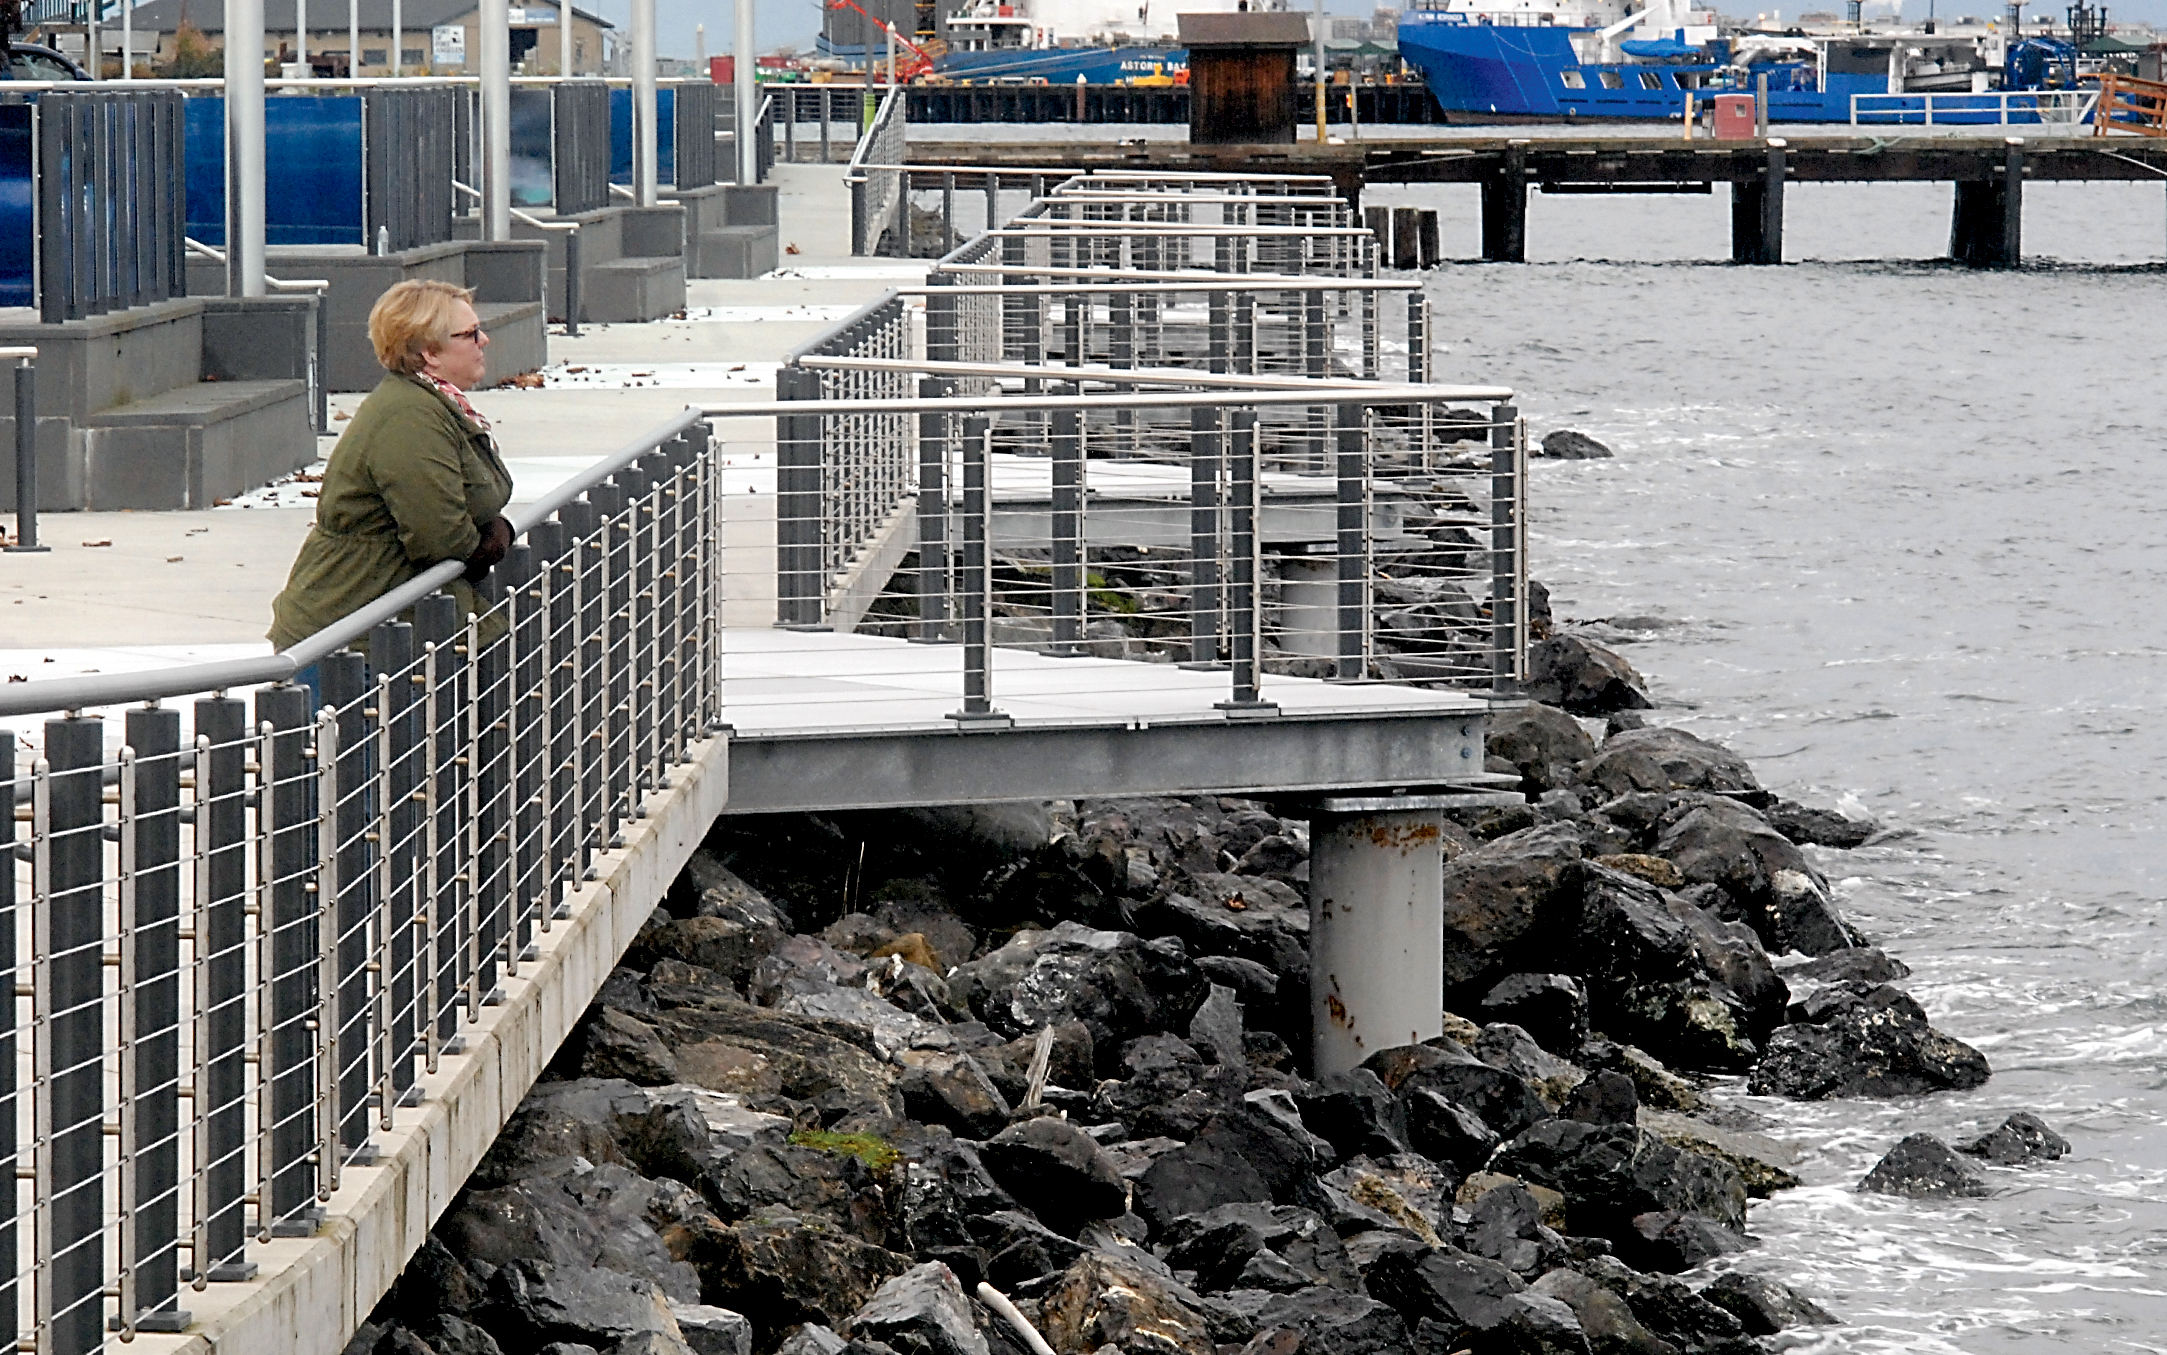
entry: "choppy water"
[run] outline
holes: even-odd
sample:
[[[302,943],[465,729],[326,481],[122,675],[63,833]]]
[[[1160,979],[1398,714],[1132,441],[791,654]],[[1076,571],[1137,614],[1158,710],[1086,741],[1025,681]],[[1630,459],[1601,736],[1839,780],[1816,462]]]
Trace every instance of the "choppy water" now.
[[[1947,187],[1793,187],[1790,257],[1826,260],[1767,270],[1688,262],[1728,255],[1725,199],[1534,199],[1528,267],[1465,265],[1435,274],[1445,379],[1512,382],[1537,433],[1573,425],[1614,444],[1616,461],[1537,465],[1532,560],[1562,617],[1657,615],[1677,622],[1625,650],[1672,707],[1662,718],[1738,747],[1773,789],[1823,804],[1849,797],[1910,836],[1852,853],[1818,853],[1850,916],[1916,969],[1909,986],[1944,1029],[1984,1049],[1997,1072],[1980,1092],[1895,1102],[1752,1103],[1810,1149],[1803,1188],[1753,1209],[1762,1247],[1742,1264],[1799,1282],[1848,1321],[1808,1343],[1827,1351],[2150,1351],[2167,1349],[2167,1033],[2161,900],[2167,803],[2167,435],[2161,431],[2167,360],[2167,200],[2155,185],[2029,186],[2026,245],[2041,261],[2019,273],[1970,273],[1939,263],[1950,211]],[[1971,1133],[2016,1108],[2036,1109],[2075,1143],[2071,1159],[2026,1170],[1987,1169],[1999,1192],[1987,1200],[1923,1204],[1856,1194],[1852,1184],[1906,1132]],[[1407,191],[1445,207],[1447,253],[1475,254],[1473,192]]]

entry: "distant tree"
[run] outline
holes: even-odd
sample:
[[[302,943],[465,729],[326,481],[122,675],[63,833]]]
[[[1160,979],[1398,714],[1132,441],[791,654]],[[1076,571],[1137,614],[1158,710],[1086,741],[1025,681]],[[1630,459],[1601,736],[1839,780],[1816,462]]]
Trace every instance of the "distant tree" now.
[[[197,78],[222,76],[224,72],[224,52],[212,45],[202,32],[184,16],[179,22],[174,35],[172,59],[157,72],[162,78]]]

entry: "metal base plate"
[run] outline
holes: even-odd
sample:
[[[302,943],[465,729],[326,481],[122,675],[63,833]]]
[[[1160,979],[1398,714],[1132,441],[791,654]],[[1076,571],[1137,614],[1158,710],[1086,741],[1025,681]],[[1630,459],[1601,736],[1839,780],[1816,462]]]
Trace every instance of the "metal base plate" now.
[[[182,1333],[192,1325],[192,1314],[187,1310],[167,1309],[139,1314],[134,1324],[136,1331],[154,1333]],[[117,1331],[122,1330],[122,1324],[118,1316],[108,1317],[108,1330]]]
[[[316,1236],[324,1217],[324,1209],[312,1206],[296,1212],[294,1216],[274,1222],[269,1231],[273,1238],[300,1238]]]

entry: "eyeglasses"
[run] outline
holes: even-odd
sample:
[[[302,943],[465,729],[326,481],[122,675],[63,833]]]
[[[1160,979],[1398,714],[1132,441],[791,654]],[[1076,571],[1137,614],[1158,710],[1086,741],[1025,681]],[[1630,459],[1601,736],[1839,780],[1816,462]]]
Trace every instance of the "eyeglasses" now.
[[[483,332],[482,326],[478,324],[468,329],[454,332],[447,336],[451,339],[460,339],[478,342]]]

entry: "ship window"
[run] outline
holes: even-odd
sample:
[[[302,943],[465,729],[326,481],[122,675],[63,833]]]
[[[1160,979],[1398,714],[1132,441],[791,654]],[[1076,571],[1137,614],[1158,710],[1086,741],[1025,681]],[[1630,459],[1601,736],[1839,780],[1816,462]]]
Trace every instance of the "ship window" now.
[[[1562,85],[1570,89],[1585,89],[1586,83],[1583,74],[1577,70],[1565,70],[1560,73]]]
[[[1614,71],[1603,71],[1598,73],[1602,88],[1614,90],[1623,88],[1623,78],[1621,73]]]
[[[1643,71],[1639,73],[1641,88],[1649,90],[1658,90],[1663,87],[1659,73],[1652,71]]]

